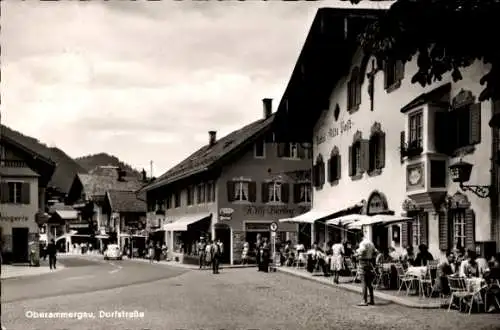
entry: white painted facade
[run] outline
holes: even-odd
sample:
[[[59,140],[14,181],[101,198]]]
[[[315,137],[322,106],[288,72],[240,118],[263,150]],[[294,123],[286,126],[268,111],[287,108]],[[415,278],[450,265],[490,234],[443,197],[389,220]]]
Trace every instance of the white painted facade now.
[[[402,205],[407,196],[407,173],[406,168],[411,162],[401,162],[400,149],[400,134],[404,129],[408,137],[408,113],[402,114],[400,109],[423,93],[429,92],[446,83],[451,82],[450,99],[455,97],[462,89],[470,91],[477,99],[484,86],[479,85],[480,78],[489,70],[488,66],[478,62],[468,68],[462,70],[463,79],[457,82],[453,82],[449,73],[444,75],[443,80],[426,87],[411,83],[411,79],[416,70],[416,55],[411,62],[405,63],[404,76],[400,87],[389,93],[384,88],[384,71],[380,70],[376,73],[374,83],[374,108],[370,111],[370,98],[368,92],[369,79],[365,77],[361,89],[361,103],[358,110],[351,114],[347,111],[348,75],[342,78],[331,93],[329,109],[325,110],[314,129],[313,161],[320,153],[326,163],[333,148],[337,147],[341,156],[341,177],[337,185],[332,186],[327,180],[322,188],[313,190],[313,210],[328,210],[334,212],[341,210],[367,199],[373,191],[379,191],[386,196],[389,208],[399,215],[403,213]],[[375,122],[380,123],[385,136],[385,166],[380,175],[371,177],[365,172],[360,180],[352,180],[348,174],[349,148],[353,143],[353,135],[360,130],[363,139],[369,139],[372,126]],[[464,161],[474,164],[469,184],[490,185],[490,175],[492,151],[491,129],[488,124],[493,112],[491,101],[481,102],[481,140],[472,154],[463,157]],[[483,241],[492,240],[491,223],[490,200],[486,198],[482,199],[469,192],[465,192],[475,213],[475,241]],[[428,161],[434,151],[433,112],[424,110],[424,132],[423,151],[418,161],[428,165]],[[428,223],[428,239],[430,252],[435,256],[441,255],[439,248],[439,238],[437,214],[430,212]],[[461,190],[457,184],[452,182],[448,174],[446,191],[450,196]],[[354,66],[360,66],[363,56],[359,51],[351,63],[351,71]],[[430,190],[429,175],[424,174],[425,184],[421,191]],[[328,134],[329,128],[339,128],[338,136],[333,137]],[[447,166],[456,162],[460,158],[450,158],[443,155],[447,162]],[[334,119],[334,113],[337,103],[340,109],[338,120]],[[326,135],[325,141],[320,144],[316,143],[317,137]],[[349,121],[352,127],[346,130],[339,129]],[[372,61],[370,60],[366,71],[370,71]],[[424,104],[419,109],[425,108]]]

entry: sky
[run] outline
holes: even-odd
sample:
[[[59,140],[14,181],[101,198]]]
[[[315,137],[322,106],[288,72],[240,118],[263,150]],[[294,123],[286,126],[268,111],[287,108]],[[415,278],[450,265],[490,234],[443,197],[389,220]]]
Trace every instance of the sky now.
[[[52,2],[7,0],[1,2],[2,86],[1,120],[3,124],[52,146],[56,146],[72,157],[107,152],[136,168],[149,170],[153,160],[153,175],[157,177],[208,142],[208,131],[215,130],[218,138],[263,117],[262,98],[274,98],[273,108],[278,105],[318,7],[351,6],[335,0],[290,2],[274,1],[232,1],[228,2],[166,1],[151,2],[133,1],[64,1]]]

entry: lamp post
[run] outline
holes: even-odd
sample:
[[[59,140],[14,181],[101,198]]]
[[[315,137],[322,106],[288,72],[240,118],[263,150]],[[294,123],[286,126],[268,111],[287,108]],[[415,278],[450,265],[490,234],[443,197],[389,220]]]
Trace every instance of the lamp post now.
[[[469,191],[473,193],[477,196],[481,198],[489,198],[491,191],[491,185],[466,185],[463,183],[469,181],[473,165],[461,160],[454,164],[449,166],[450,174],[453,182],[459,183],[459,187],[460,187],[462,191]]]

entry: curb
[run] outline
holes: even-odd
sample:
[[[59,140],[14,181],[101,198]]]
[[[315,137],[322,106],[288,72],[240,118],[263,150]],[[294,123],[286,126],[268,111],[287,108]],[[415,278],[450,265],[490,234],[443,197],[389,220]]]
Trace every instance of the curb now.
[[[420,309],[441,309],[441,303],[437,303],[427,304],[411,302],[406,299],[389,294],[374,290],[374,297],[384,301],[388,301],[399,305],[411,308]],[[335,285],[330,281],[322,277],[315,277],[308,274],[303,274],[287,271],[281,268],[277,268],[277,271],[288,275],[298,277],[326,285],[332,287],[336,288],[340,288],[348,291],[362,294],[362,288],[351,284],[341,284]]]
[[[4,276],[3,273],[1,277],[2,280],[6,279],[17,278],[22,278],[26,277],[37,276],[55,273],[63,270],[67,268],[66,267],[62,265],[58,265],[56,269],[55,270],[51,270],[49,269],[46,271],[37,273],[17,274],[12,274]]]
[[[173,262],[168,262],[162,261],[164,262],[154,262],[153,264],[175,267],[193,270],[204,270],[208,271],[213,269],[209,267],[200,269],[198,265],[182,264],[183,263]],[[254,265],[226,265],[224,266],[220,266],[219,268],[220,270],[225,269],[252,268],[257,267]],[[149,259],[124,259],[124,260],[136,262],[149,263]]]

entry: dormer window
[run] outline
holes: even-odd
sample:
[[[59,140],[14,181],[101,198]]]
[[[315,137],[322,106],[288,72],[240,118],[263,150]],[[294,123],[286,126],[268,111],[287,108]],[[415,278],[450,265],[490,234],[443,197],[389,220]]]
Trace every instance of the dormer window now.
[[[361,103],[361,86],[360,71],[358,67],[354,67],[351,73],[350,79],[348,83],[347,100],[347,109],[350,113],[354,112],[358,110]]]

